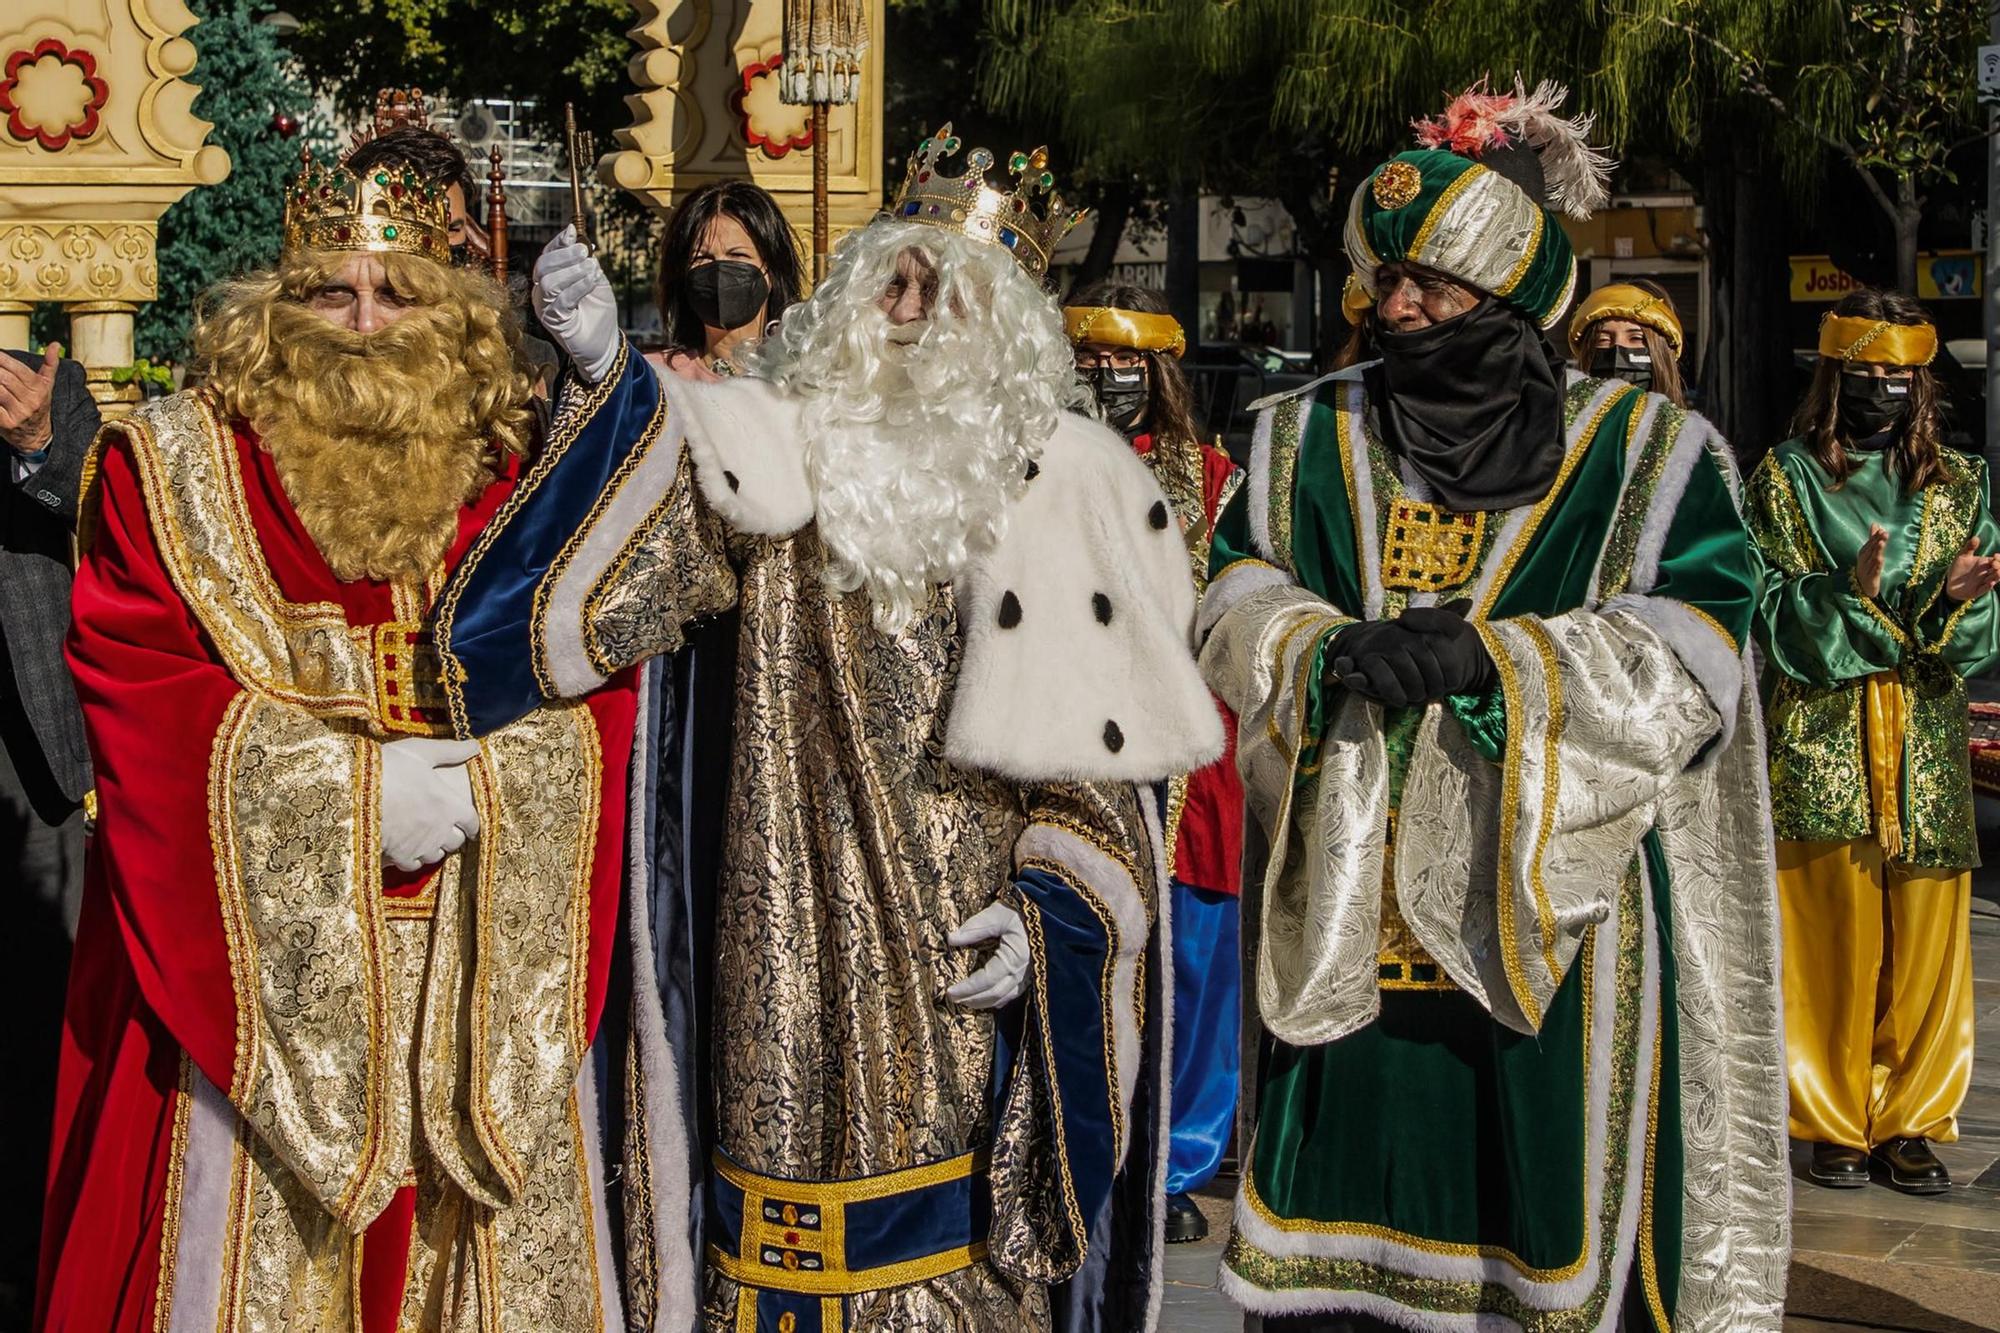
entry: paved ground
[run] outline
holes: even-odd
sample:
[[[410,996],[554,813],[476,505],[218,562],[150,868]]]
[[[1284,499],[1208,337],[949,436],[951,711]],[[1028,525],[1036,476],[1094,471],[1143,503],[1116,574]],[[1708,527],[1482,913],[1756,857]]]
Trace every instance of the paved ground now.
[[[1794,1185],[1794,1256],[1786,1330],[1908,1330],[1912,1333],[1972,1333],[2000,1329],[2000,802],[1981,798],[1980,814],[1987,869],[1976,874],[1973,925],[1978,1022],[1973,1086],[1961,1116],[1961,1139],[1938,1150],[1954,1177],[1954,1189],[1946,1196],[1912,1199],[1877,1184],[1860,1191],[1828,1191],[1799,1180]],[[1202,1203],[1213,1224],[1209,1241],[1169,1249],[1163,1328],[1170,1333],[1240,1333],[1242,1316],[1214,1287],[1233,1181],[1223,1180]]]

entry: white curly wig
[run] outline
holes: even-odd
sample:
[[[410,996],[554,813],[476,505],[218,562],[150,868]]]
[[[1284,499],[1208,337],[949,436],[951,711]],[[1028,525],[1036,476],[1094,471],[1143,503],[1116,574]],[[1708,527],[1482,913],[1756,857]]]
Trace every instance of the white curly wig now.
[[[801,398],[810,477],[815,487],[819,533],[828,551],[827,583],[837,591],[869,590],[878,629],[898,634],[929,599],[931,585],[951,580],[1002,538],[1008,509],[1025,488],[1027,471],[1065,409],[1087,410],[1089,396],[1075,374],[1058,307],[1001,247],[924,225],[881,218],[845,238],[813,295],[786,311],[780,330],[760,346],[753,371]],[[927,320],[895,329],[879,305],[906,251],[915,251],[937,277]]]

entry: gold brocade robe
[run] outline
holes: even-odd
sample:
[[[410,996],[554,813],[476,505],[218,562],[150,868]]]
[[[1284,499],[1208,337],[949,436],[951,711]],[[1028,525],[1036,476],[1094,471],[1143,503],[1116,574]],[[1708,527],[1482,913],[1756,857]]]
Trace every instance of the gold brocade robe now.
[[[1051,1286],[1118,1248],[1157,1240],[1165,1138],[1163,848],[1157,814],[1136,787],[1214,757],[1221,729],[1185,644],[1193,603],[1181,535],[1160,492],[1122,442],[1095,423],[1065,418],[1029,473],[1006,540],[954,584],[938,586],[903,633],[881,633],[867,594],[832,591],[798,433],[797,402],[756,381],[666,391],[628,364],[569,402],[548,461],[445,594],[439,641],[461,726],[475,733],[538,698],[581,691],[625,665],[679,649],[689,623],[726,612],[737,616],[725,793],[696,746],[693,807],[723,812],[713,894],[713,935],[696,934],[695,956],[713,955],[704,1030],[714,1159],[693,1169],[711,1175],[703,1308],[717,1333],[778,1322],[804,1299],[828,1329],[1014,1333],[1051,1327]],[[949,947],[947,934],[997,901],[1020,911],[1033,959],[1019,1051],[1000,1069],[998,1018],[944,999],[991,951]],[[972,1198],[922,1214],[941,1242],[910,1257],[871,1257],[837,1211],[879,1194],[893,1175],[897,1200],[966,1180]],[[1158,1312],[1156,1269],[1140,1256],[1091,1278],[1114,1327],[1149,1328]],[[570,447],[567,431],[612,430],[613,447]],[[1049,1004],[1075,993],[1090,1022]]]

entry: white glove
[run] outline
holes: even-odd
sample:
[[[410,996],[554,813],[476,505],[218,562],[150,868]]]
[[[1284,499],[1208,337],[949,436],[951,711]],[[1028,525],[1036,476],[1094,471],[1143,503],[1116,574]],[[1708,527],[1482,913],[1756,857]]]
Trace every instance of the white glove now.
[[[614,364],[621,339],[616,302],[608,278],[587,247],[579,242],[572,223],[543,250],[535,263],[532,293],[536,315],[549,334],[569,356],[582,376],[593,383],[600,381]]]
[[[465,764],[479,753],[478,742],[436,740],[416,736],[382,745],[381,834],[383,861],[409,873],[439,861],[479,833],[480,824]]]
[[[983,966],[945,992],[946,999],[973,1009],[994,1009],[1009,1003],[1023,994],[1029,980],[1030,958],[1027,933],[1019,912],[1009,902],[996,901],[948,934],[947,943],[955,948],[964,948],[995,940],[993,954]]]

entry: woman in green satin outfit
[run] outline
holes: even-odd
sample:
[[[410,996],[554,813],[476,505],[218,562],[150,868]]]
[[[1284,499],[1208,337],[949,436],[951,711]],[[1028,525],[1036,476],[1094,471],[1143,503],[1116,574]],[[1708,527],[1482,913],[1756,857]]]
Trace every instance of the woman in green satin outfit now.
[[[1968,766],[1966,679],[2000,658],[2000,617],[1992,591],[2000,579],[2000,544],[1984,462],[1942,447],[1937,386],[1928,365],[1938,340],[1920,305],[1899,294],[1864,290],[1847,296],[1822,323],[1815,380],[1793,426],[1799,433],[1765,458],[1748,483],[1748,521],[1767,570],[1756,630],[1766,656],[1771,792],[1778,854],[1792,1135],[1813,1145],[1809,1178],[1832,1189],[1865,1187],[1872,1167],[1890,1186],[1912,1194],[1944,1193],[1950,1180],[1929,1143],[1954,1141],[1972,1062],[1973,1019],[1969,935],[1969,868],[1978,861]]]

